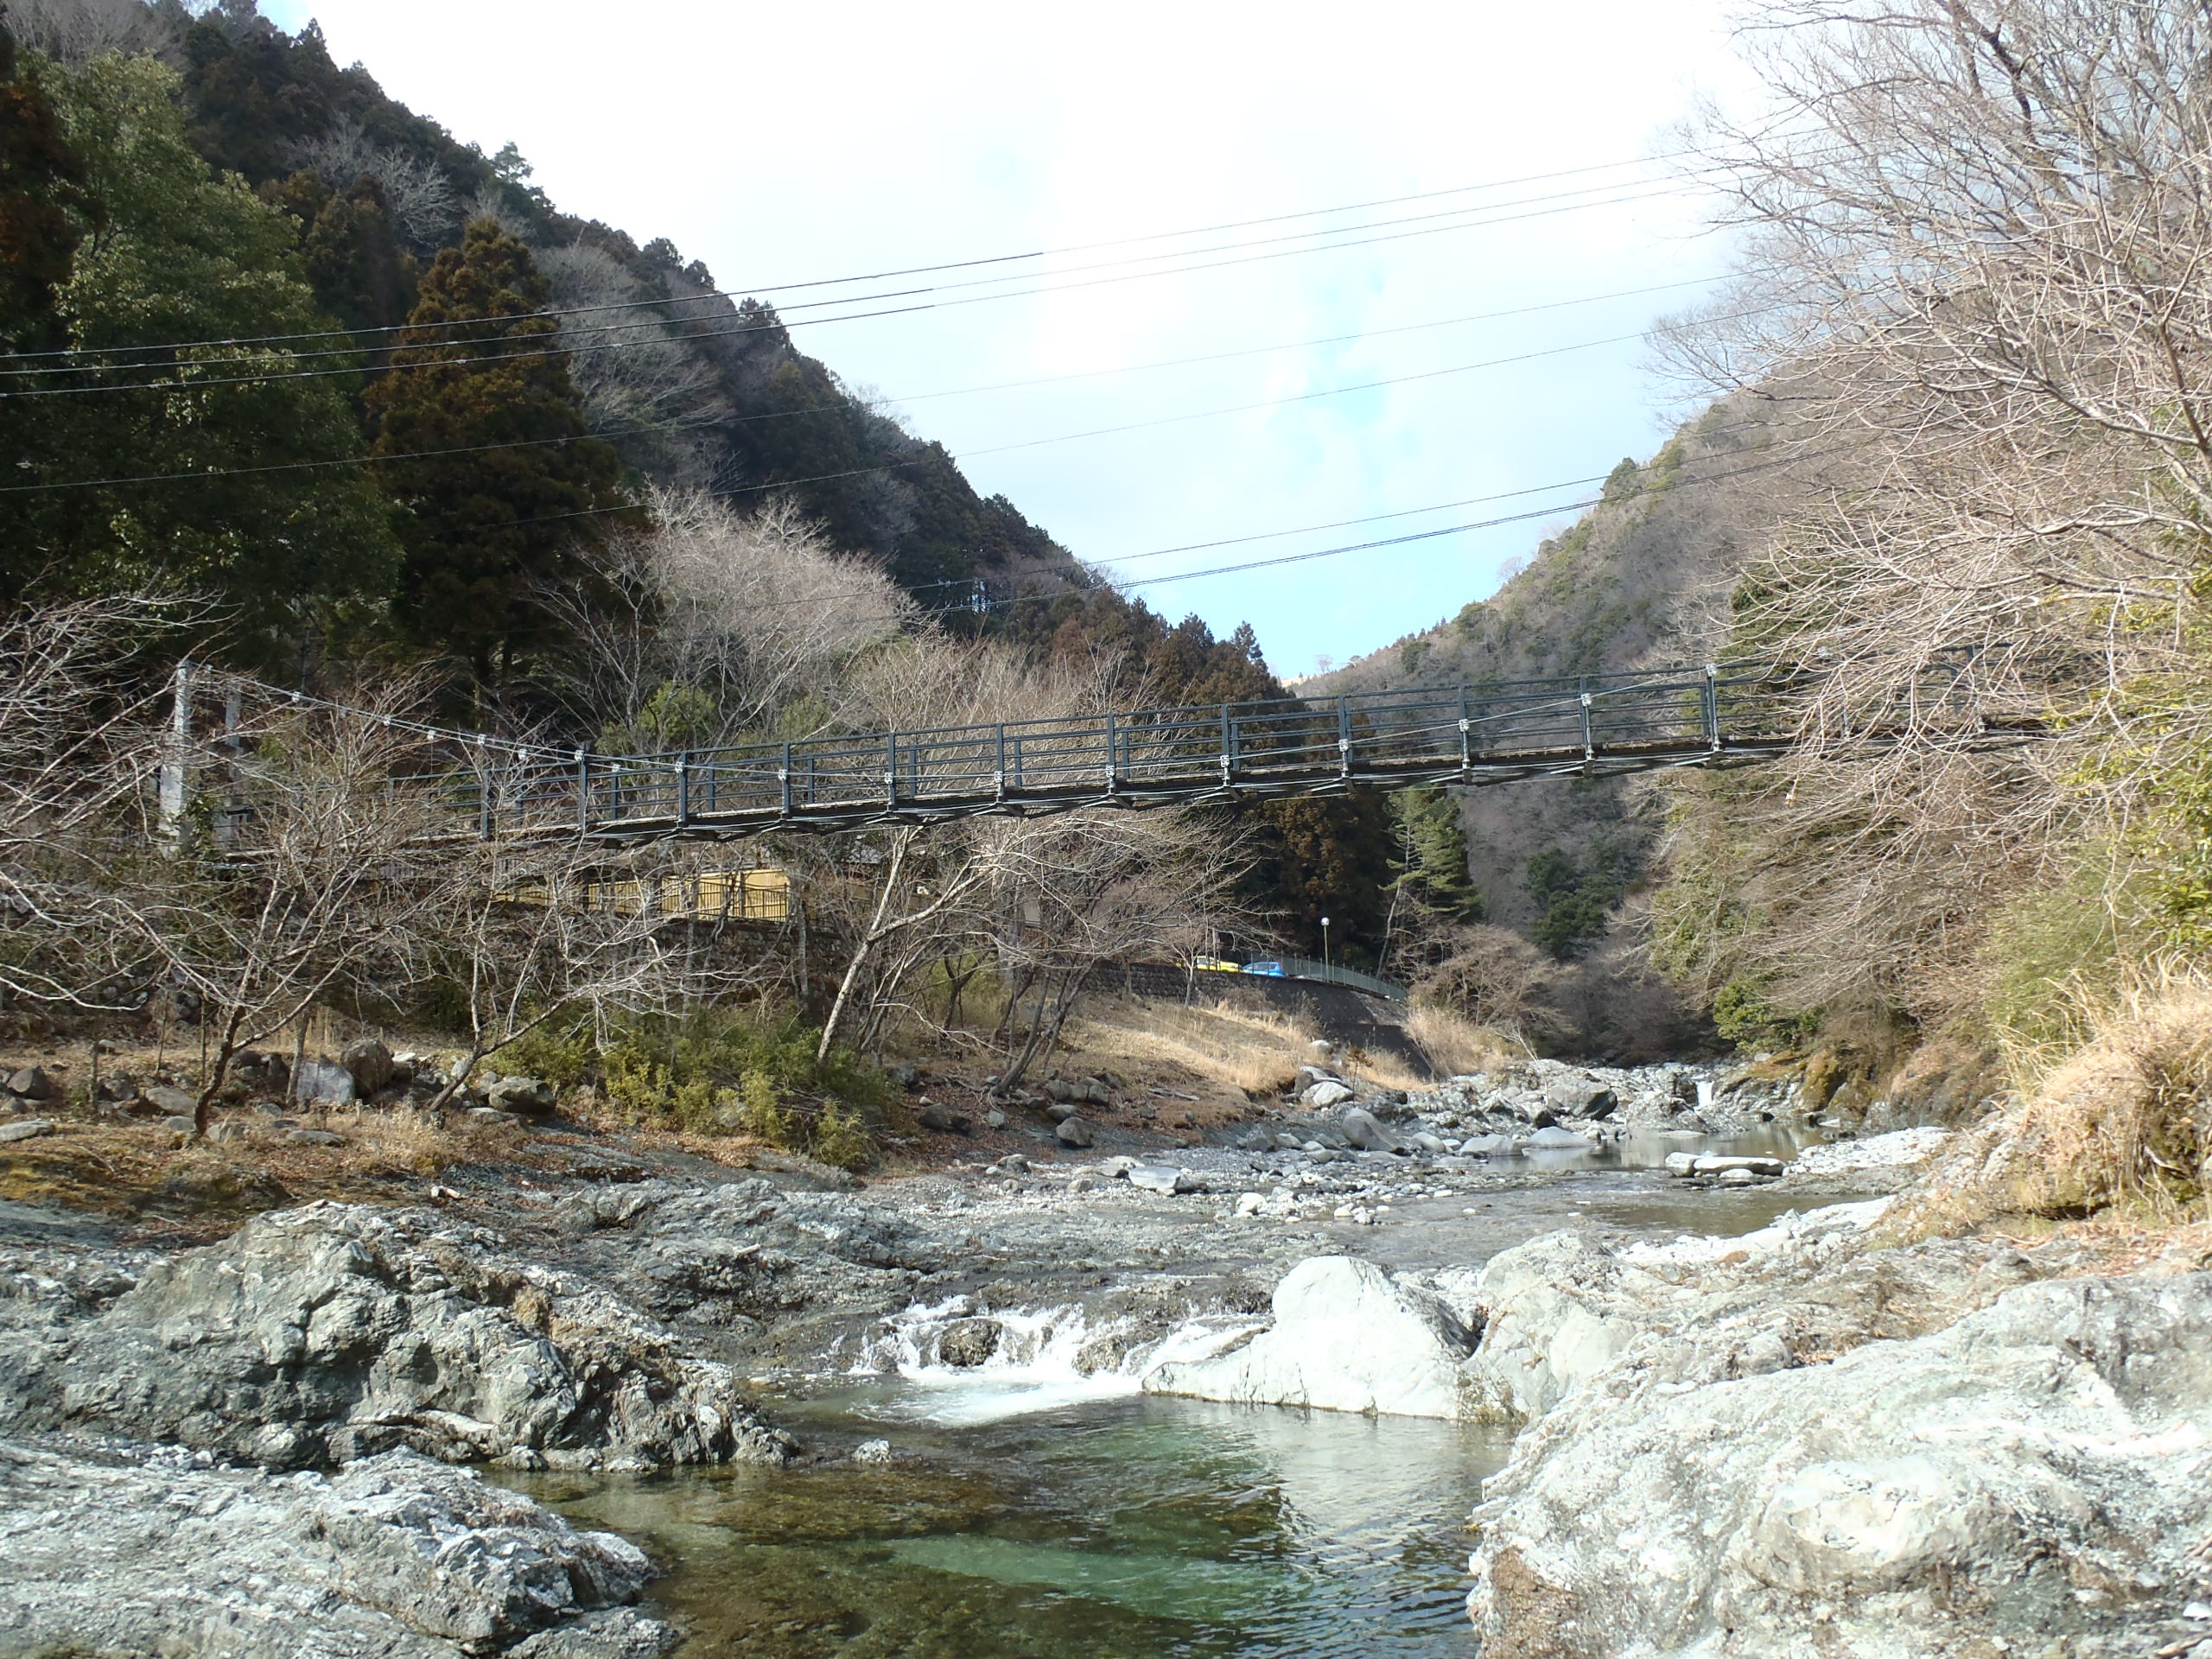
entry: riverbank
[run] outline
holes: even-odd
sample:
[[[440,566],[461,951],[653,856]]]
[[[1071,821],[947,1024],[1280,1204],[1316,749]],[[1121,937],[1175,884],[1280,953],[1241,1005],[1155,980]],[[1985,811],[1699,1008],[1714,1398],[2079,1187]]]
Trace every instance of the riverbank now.
[[[1128,1151],[1063,1145],[1048,1099],[1006,1135],[942,1135],[943,1166],[862,1183],[789,1157],[743,1169],[616,1136],[493,1126],[504,1159],[391,1182],[402,1200],[279,1205],[199,1243],[191,1230],[45,1205],[0,1206],[0,1523],[41,1541],[0,1564],[0,1620],[45,1643],[151,1641],[168,1620],[208,1653],[645,1654],[694,1632],[692,1652],[870,1652],[866,1628],[947,1655],[1030,1651],[1065,1605],[1110,1606],[1117,1641],[1200,1640],[1224,1652],[1361,1650],[1503,1655],[2001,1653],[2045,1629],[2081,1653],[2152,1651],[2198,1633],[2188,1609],[2209,1596],[2179,1493],[2206,1472],[2210,1242],[2175,1231],[2153,1252],[2117,1229],[2046,1229],[2043,1239],[1903,1239],[1884,1227],[1891,1192],[1943,1153],[1940,1131],[1823,1144],[1783,1090],[1725,1090],[1695,1068],[1522,1068],[1408,1094],[1317,1064],[1281,1108],[1194,1137],[1129,1135]],[[1427,1422],[1358,1444],[1459,1471],[1421,1487],[1427,1522],[1390,1536],[1436,1570],[1383,1584],[1319,1536],[1337,1524],[1370,1541],[1389,1529],[1296,1492],[1297,1446],[1348,1447],[1338,1425]],[[772,1576],[715,1592],[695,1566],[716,1536],[760,1538],[766,1514],[823,1541],[774,1568],[844,1586],[835,1595]],[[365,1503],[392,1582],[365,1587],[271,1535],[313,1539]],[[1277,1582],[1219,1597],[1262,1538],[1308,1582],[1370,1587],[1316,1601]],[[1180,1492],[1177,1516],[1219,1510],[1209,1486],[1255,1494],[1194,1530],[1162,1515],[1085,1534],[1074,1513],[1150,1515],[1147,1480]],[[198,1565],[190,1595],[123,1584],[131,1554]],[[1051,1467],[1054,1445],[1090,1446],[1096,1464],[1040,1483],[1032,1515],[1019,1469]],[[1412,1503],[1387,1471],[1355,1483],[1370,1518]],[[607,1526],[645,1542],[674,1577],[656,1591],[644,1558],[588,1539]],[[728,1597],[809,1609],[781,1636]],[[1176,1447],[1171,1466],[1119,1465],[1149,1433]],[[1201,1466],[1208,1436],[1246,1448],[1236,1473]],[[497,1497],[448,1465],[472,1464],[527,1494]],[[1474,1616],[1433,1618],[1443,1573]],[[1011,1538],[1050,1521],[1052,1550],[1024,1555]],[[989,1584],[1028,1611],[990,1625]],[[1460,1516],[1479,1499],[1472,1560]]]

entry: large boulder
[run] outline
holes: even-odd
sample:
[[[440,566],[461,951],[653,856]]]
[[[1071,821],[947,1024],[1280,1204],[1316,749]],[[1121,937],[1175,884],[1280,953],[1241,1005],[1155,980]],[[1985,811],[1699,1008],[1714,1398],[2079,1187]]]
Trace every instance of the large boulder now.
[[[1651,1320],[1669,1289],[1653,1274],[1624,1262],[1615,1254],[1575,1231],[1560,1231],[1541,1236],[1494,1255],[1477,1281],[1475,1300],[1484,1322],[1482,1344],[1464,1367],[1464,1393],[1470,1415],[1513,1427],[1543,1414],[1585,1380],[1604,1370]]]
[[[340,1106],[352,1104],[359,1096],[353,1074],[342,1065],[315,1060],[303,1061],[291,1078],[291,1096],[300,1103]]]
[[[1299,1095],[1300,1103],[1306,1110],[1325,1110],[1355,1098],[1356,1091],[1340,1080],[1332,1077],[1324,1077],[1307,1085]]]
[[[1363,1109],[1355,1108],[1344,1113],[1338,1122],[1344,1139],[1355,1148],[1370,1151],[1397,1151],[1401,1145],[1399,1138],[1371,1113]]]
[[[93,1318],[0,1325],[0,1425],[80,1430],[169,1441],[280,1467],[322,1466],[404,1446],[451,1460],[499,1459],[523,1466],[646,1468],[667,1465],[782,1459],[790,1441],[754,1416],[729,1366],[683,1355],[668,1334],[610,1295],[496,1254],[492,1236],[446,1230],[427,1218],[327,1203],[262,1215],[220,1243],[158,1262]]]
[[[1545,1088],[1543,1099],[1554,1110],[1567,1116],[1595,1119],[1608,1117],[1618,1109],[1618,1097],[1612,1088],[1586,1077],[1567,1077],[1555,1079]]]
[[[404,1450],[353,1464],[331,1478],[200,1466],[175,1455],[82,1455],[0,1442],[0,1654],[191,1654],[225,1659],[454,1659],[496,1652],[523,1659],[647,1659],[674,1646],[677,1633],[629,1608],[652,1573],[643,1552],[613,1534],[581,1531],[537,1503]]]
[[[6,1093],[23,1101],[41,1103],[58,1099],[61,1091],[51,1076],[41,1067],[34,1065],[17,1070],[7,1077],[4,1087]]]
[[[1811,1659],[1826,1655],[1955,1659],[1996,1654],[2192,1653],[2205,1628],[2183,1609],[2212,1598],[2212,1567],[2203,1559],[2204,1493],[2212,1481],[2212,1274],[2047,1281],[2014,1287],[1929,1334],[1802,1356],[1782,1348],[1746,1375],[1716,1367],[1716,1338],[1739,1346],[1708,1305],[1577,1390],[1518,1440],[1511,1464],[1484,1486],[1470,1609],[1488,1653],[1688,1656],[1706,1659]],[[1993,1261],[1967,1246],[1945,1245],[1961,1263]]]
[[[372,1038],[363,1038],[348,1044],[340,1053],[339,1063],[351,1076],[358,1096],[365,1100],[391,1086],[397,1076],[393,1052],[383,1042]]]
[[[1147,1391],[1231,1402],[1441,1418],[1464,1414],[1460,1366],[1471,1344],[1467,1327],[1427,1291],[1395,1281],[1372,1263],[1341,1255],[1302,1261],[1278,1286],[1272,1299],[1274,1325],[1242,1345],[1209,1358],[1161,1366],[1144,1380]]]

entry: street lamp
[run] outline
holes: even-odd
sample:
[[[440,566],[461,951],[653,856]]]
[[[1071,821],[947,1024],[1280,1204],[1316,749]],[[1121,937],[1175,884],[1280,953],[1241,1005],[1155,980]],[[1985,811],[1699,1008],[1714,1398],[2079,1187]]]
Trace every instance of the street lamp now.
[[[1330,947],[1330,936],[1331,918],[1325,914],[1319,919],[1323,932],[1325,969],[1332,972],[1332,962]]]

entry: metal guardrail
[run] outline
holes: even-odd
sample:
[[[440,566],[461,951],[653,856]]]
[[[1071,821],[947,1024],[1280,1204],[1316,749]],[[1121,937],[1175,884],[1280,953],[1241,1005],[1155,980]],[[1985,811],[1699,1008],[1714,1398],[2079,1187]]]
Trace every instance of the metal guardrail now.
[[[1546,776],[1592,776],[1768,757],[1793,746],[1792,696],[1817,677],[1801,665],[1765,662],[1485,684],[1441,690],[1351,694],[1320,702],[1287,698],[625,756],[554,751],[418,780],[442,790],[480,835],[563,835],[613,840],[748,835],[772,829],[828,830],[1090,807],[1203,804],[1338,791],[1360,784],[1482,785]],[[1996,728],[1961,701],[1962,727],[2025,735],[2030,722]]]

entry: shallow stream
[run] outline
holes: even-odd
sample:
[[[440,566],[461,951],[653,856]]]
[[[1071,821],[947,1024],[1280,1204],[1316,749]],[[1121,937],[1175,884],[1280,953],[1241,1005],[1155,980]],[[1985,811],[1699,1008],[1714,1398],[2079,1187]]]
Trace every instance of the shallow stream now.
[[[1478,1651],[1465,1611],[1467,1513],[1510,1448],[1503,1432],[1433,1421],[1215,1404],[1138,1394],[1135,1375],[1080,1376],[1065,1360],[1072,1344],[1044,1328],[1024,1363],[963,1370],[926,1366],[880,1380],[830,1379],[770,1404],[804,1439],[888,1442],[889,1461],[694,1471],[633,1479],[556,1475],[502,1477],[583,1523],[623,1533],[671,1567],[652,1597],[693,1633],[679,1659],[1435,1659]],[[1515,1242],[1576,1224],[1654,1236],[1747,1232],[1807,1202],[1759,1190],[1688,1192],[1652,1171],[1638,1149],[1578,1164],[1541,1186],[1404,1204],[1382,1228],[1328,1227],[1313,1249],[1344,1249],[1396,1268],[1476,1264]]]

